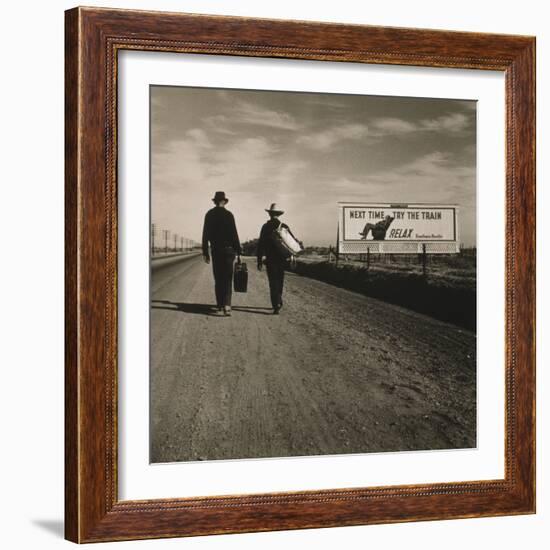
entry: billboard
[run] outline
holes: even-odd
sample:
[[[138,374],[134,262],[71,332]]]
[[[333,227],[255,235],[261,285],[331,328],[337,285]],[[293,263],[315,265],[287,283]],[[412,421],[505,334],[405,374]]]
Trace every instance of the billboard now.
[[[459,253],[458,222],[458,209],[457,205],[381,203],[341,202],[338,205],[338,252],[346,254],[383,253],[422,253],[425,247],[426,253]]]

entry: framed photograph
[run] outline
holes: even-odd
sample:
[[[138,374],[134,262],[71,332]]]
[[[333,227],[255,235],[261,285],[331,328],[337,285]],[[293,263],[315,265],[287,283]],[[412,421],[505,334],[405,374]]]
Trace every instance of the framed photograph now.
[[[535,41],[532,37],[75,7],[66,12],[66,536],[75,543],[535,513]]]

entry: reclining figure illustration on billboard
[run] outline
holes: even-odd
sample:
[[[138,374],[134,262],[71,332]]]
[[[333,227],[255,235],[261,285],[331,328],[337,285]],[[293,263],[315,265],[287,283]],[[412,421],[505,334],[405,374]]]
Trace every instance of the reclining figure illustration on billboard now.
[[[362,240],[365,240],[367,237],[370,230],[372,233],[373,240],[379,241],[380,240],[385,240],[387,230],[395,218],[388,215],[383,220],[375,224],[369,223],[366,224],[362,232],[358,233],[362,236]]]

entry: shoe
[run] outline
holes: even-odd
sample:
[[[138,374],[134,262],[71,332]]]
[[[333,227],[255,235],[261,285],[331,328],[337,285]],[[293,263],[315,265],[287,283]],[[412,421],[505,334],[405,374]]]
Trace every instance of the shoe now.
[[[224,306],[223,311],[225,316],[231,316],[231,306]]]
[[[275,309],[274,307],[273,314],[275,315],[279,315],[280,309],[281,308],[277,307]]]

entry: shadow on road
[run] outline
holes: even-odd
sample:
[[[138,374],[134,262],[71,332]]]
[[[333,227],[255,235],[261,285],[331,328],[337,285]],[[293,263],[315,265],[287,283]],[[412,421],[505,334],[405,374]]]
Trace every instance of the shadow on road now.
[[[210,304],[190,303],[174,302],[166,300],[152,300],[151,305],[152,309],[162,309],[172,311],[177,311],[185,313],[208,315],[214,315],[216,312],[216,308]]]
[[[243,311],[249,313],[253,313],[267,315],[271,315],[273,310],[272,308],[268,307],[243,306],[232,306],[232,310],[235,311]]]
[[[214,305],[206,304],[194,303],[174,302],[166,300],[152,300],[151,305],[151,309],[161,309],[171,311],[176,311],[186,313],[217,316],[217,310]],[[271,314],[272,308],[265,307],[245,306],[233,306],[232,311],[240,311],[248,313],[253,313],[267,315]]]

